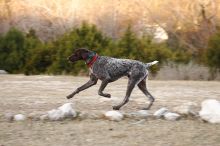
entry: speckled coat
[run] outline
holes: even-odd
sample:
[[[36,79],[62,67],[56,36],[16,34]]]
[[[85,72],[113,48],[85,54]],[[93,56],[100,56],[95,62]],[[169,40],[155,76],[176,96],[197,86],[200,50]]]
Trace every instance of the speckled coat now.
[[[124,76],[126,76],[132,79],[136,80],[136,84],[146,77],[148,73],[148,71],[146,70],[148,67],[148,65],[139,61],[127,59],[120,59],[109,57],[103,56],[99,56],[92,66],[90,70],[92,74],[94,74],[98,79],[103,80],[107,80],[110,82],[112,82]]]
[[[129,80],[125,97],[123,101],[119,104],[113,107],[114,110],[118,110],[129,101],[129,98],[132,91],[136,84],[142,92],[150,99],[150,103],[148,107],[143,109],[150,109],[154,101],[154,97],[149,93],[146,87],[146,79],[148,74],[148,70],[147,69],[151,66],[157,63],[159,61],[155,61],[148,63],[144,63],[136,60],[124,59],[120,59],[104,56],[96,56],[96,53],[86,49],[78,49],[77,51],[72,54],[69,58],[70,61],[74,62],[80,60],[84,60],[88,65],[88,60],[92,60],[91,58],[94,56],[96,60],[91,64],[93,65],[89,65],[90,69],[90,80],[86,83],[80,87],[75,90],[74,92],[67,96],[68,99],[73,97],[76,94],[96,84],[98,79],[102,81],[101,85],[98,91],[98,94],[105,97],[110,98],[111,96],[110,94],[104,93],[103,92],[108,83],[115,81],[120,78],[124,76],[127,76]]]

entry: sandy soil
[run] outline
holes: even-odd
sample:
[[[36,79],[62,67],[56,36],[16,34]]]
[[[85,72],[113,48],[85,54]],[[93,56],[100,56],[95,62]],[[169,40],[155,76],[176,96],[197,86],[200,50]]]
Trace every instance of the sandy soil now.
[[[0,146],[52,146],[114,146],[144,146],[148,145],[159,146],[220,146],[220,124],[209,124],[198,120],[188,119],[184,119],[174,122],[162,120],[158,120],[150,119],[135,125],[136,121],[131,119],[124,120],[120,122],[113,122],[106,120],[96,120],[92,119],[78,120],[68,120],[57,122],[27,120],[22,122],[9,122],[5,120],[4,114],[9,113],[16,114],[21,113],[27,115],[31,113],[44,113],[67,102],[74,102],[75,108],[79,111],[93,112],[98,110],[103,111],[107,111],[112,109],[112,105],[119,103],[123,98],[125,93],[127,81],[126,79],[122,79],[113,83],[109,84],[104,92],[111,93],[112,98],[110,99],[98,96],[97,93],[100,83],[77,95],[73,99],[69,100],[65,98],[71,91],[87,81],[88,77],[56,76],[34,76],[12,75],[0,75]],[[148,81],[148,90],[155,96],[156,100],[150,112],[153,112],[163,106],[167,107],[171,109],[186,102],[191,101],[200,104],[205,99],[212,98],[220,100],[220,82],[190,81]],[[148,105],[148,99],[136,87],[132,94],[130,102],[120,110],[127,112],[133,112]]]

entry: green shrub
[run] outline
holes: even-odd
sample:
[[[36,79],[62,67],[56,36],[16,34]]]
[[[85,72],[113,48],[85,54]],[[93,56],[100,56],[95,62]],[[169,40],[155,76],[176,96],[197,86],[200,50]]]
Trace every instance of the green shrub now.
[[[14,28],[11,28],[6,34],[4,37],[0,37],[0,44],[1,42],[0,49],[0,68],[5,70],[11,73],[16,73],[20,71],[24,67],[25,63],[25,58],[27,50],[26,51],[25,44],[25,37],[22,32]]]
[[[208,43],[208,47],[206,51],[207,64],[212,68],[220,69],[220,31],[217,32],[217,33],[210,38]]]
[[[98,30],[97,29],[95,25],[90,25],[84,22],[80,28],[75,28],[71,31],[66,33],[55,41],[54,43],[53,41],[53,49],[57,51],[56,52],[52,65],[48,68],[48,73],[59,74],[77,74],[80,72],[85,72],[88,70],[87,69],[83,62],[77,62],[73,64],[69,63],[67,59],[67,57],[71,55],[76,49],[84,47],[89,48],[90,48],[98,53],[102,54],[103,53],[107,45],[108,46],[110,39],[106,37]]]
[[[55,40],[43,43],[38,38],[34,30],[32,29],[26,34],[14,28],[10,29],[6,35],[0,37],[0,68],[8,71],[11,73],[39,74],[45,73],[54,74],[86,74],[88,69],[87,68],[83,61],[81,61],[74,63],[69,63],[67,59],[76,49],[84,47],[88,48],[96,52],[100,55],[112,56],[112,57],[133,59],[148,63],[157,59],[161,64],[168,61],[183,62],[188,62],[191,58],[190,54],[179,49],[175,50],[169,48],[166,42],[160,43],[154,42],[151,36],[138,37],[132,30],[132,26],[128,26],[128,27],[120,39],[114,40],[106,36],[93,25],[83,23],[79,28],[75,28],[59,37]],[[219,50],[218,35],[210,39],[209,49],[207,51],[207,56],[210,66],[214,66],[219,68],[219,54],[215,51]],[[160,64],[152,67],[151,70],[155,73],[160,68]]]

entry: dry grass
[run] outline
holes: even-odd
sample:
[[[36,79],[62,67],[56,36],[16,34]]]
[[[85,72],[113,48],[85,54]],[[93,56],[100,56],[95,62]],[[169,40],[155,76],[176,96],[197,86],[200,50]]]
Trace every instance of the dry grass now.
[[[0,82],[0,145],[11,146],[46,146],[48,145],[59,146],[63,145],[68,146],[115,146],[138,146],[147,145],[162,146],[166,145],[179,146],[208,146],[218,146],[220,142],[220,124],[214,125],[191,119],[184,119],[175,122],[171,121],[149,119],[139,124],[132,124],[138,122],[135,120],[127,119],[120,122],[113,122],[106,120],[68,120],[57,122],[28,121],[20,122],[6,122],[3,115],[5,113],[19,113],[28,114],[34,112],[44,112],[50,110],[70,101],[75,103],[75,108],[80,111],[92,112],[95,110],[111,110],[113,104],[119,103],[122,99],[125,93],[127,80],[122,79],[107,86],[106,91],[112,94],[112,98],[108,99],[98,96],[97,93],[100,83],[97,85],[79,94],[69,101],[64,97],[74,89],[88,80],[88,77],[53,76],[34,76],[12,75],[0,75]],[[190,81],[148,81],[148,87],[150,92],[156,97],[156,101],[150,112],[153,112],[159,108],[164,106],[170,109],[177,105],[190,101],[194,102],[200,105],[201,101],[208,98],[212,98],[220,100],[220,82]],[[139,108],[146,106],[147,98],[136,87],[131,95],[131,100],[121,111],[131,112],[135,111]]]
[[[216,73],[216,74],[215,78],[212,78],[212,76],[210,73],[209,68],[202,65],[194,64],[196,63],[191,62],[187,64],[178,64],[171,62],[168,63],[163,65],[159,71],[158,70],[158,74],[152,79],[163,80],[220,80],[220,73]]]

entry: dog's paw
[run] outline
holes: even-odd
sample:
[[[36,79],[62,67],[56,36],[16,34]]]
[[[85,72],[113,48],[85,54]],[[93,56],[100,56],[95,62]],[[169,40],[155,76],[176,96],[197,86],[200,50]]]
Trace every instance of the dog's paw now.
[[[118,106],[113,106],[113,110],[119,110],[121,108]]]
[[[68,99],[69,99],[73,97],[73,95],[71,94],[65,97]]]
[[[108,98],[111,98],[111,94],[108,94],[100,92],[98,94],[101,96]]]
[[[104,94],[104,97],[109,98],[111,98],[111,94]]]

